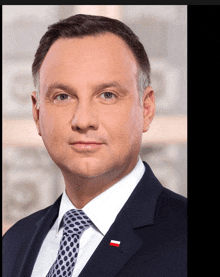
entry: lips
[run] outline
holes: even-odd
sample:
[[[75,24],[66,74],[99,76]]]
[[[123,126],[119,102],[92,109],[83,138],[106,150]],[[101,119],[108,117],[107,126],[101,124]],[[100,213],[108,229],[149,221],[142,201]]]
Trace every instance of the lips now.
[[[98,142],[94,141],[80,141],[72,143],[71,142],[72,147],[76,150],[80,152],[87,151],[95,151],[99,149],[102,145],[103,143]]]
[[[79,142],[70,143],[73,144],[102,144],[102,143],[91,141],[77,141]]]

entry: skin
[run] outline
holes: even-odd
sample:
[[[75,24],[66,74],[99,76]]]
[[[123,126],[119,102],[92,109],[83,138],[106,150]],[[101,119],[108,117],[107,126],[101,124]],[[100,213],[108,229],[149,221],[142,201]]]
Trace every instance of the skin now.
[[[61,170],[64,177],[66,193],[74,205],[80,209],[95,197],[113,185],[130,172],[136,165],[141,145],[142,133],[147,131],[154,115],[155,109],[154,93],[152,87],[147,87],[143,95],[141,107],[137,87],[137,79],[138,65],[132,52],[122,39],[111,33],[107,33],[99,35],[77,38],[59,39],[52,45],[43,62],[40,71],[40,104],[38,108],[36,92],[32,92],[32,110],[38,133],[42,138],[46,148],[51,157]],[[92,142],[100,144],[80,144],[76,142]]]

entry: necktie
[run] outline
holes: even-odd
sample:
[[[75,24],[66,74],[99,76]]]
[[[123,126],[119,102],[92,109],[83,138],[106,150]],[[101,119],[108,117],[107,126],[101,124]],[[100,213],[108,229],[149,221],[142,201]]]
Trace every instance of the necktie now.
[[[89,227],[92,223],[88,217],[82,210],[78,210],[72,209],[65,213],[63,220],[63,235],[60,244],[60,246],[57,257],[55,261],[49,271],[46,277],[68,277],[72,276],[72,273],[77,259],[79,248],[79,241],[80,237],[85,229]]]

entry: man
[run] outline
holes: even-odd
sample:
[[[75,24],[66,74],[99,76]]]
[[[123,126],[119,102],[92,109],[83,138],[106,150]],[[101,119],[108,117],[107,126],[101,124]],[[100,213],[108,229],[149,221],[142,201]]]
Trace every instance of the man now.
[[[186,199],[162,187],[147,164],[139,158],[142,134],[148,130],[155,111],[154,91],[150,84],[150,67],[147,55],[137,36],[125,25],[120,21],[104,17],[85,15],[75,15],[50,26],[40,42],[32,68],[36,91],[32,93],[33,115],[39,134],[42,138],[48,153],[61,170],[65,181],[65,191],[52,206],[37,212],[17,222],[3,237],[3,276],[33,276],[97,276],[186,276]]]

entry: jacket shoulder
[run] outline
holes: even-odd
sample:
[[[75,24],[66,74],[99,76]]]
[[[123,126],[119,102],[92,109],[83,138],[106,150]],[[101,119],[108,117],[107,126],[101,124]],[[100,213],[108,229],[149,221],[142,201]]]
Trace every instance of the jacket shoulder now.
[[[61,197],[59,197],[54,204],[48,207],[38,211],[20,220],[15,224],[7,231],[3,237],[2,246],[2,258],[4,276],[16,276],[18,271],[20,270],[20,266],[23,262],[23,259],[26,257],[28,248],[33,255],[29,257],[29,263],[35,256],[34,251],[38,251],[38,247],[39,248],[44,237],[57,215],[59,208]],[[37,240],[38,241],[34,240],[37,234]],[[33,248],[29,249],[29,248],[30,244]]]
[[[185,249],[187,237],[187,226],[188,222],[187,213],[187,198],[184,197],[168,189],[164,188],[158,198],[157,204],[155,209],[154,224],[158,231],[164,238],[168,242],[176,242],[179,240],[183,242]]]
[[[51,206],[47,207],[34,213],[18,221],[4,234],[3,239],[3,246],[4,244],[8,245],[7,244],[15,243],[15,241],[19,241],[20,242],[27,237],[28,234],[32,235],[36,228],[36,224],[47,212]]]
[[[55,203],[28,216],[20,220],[16,223],[5,233],[3,237],[3,241],[9,239],[15,238],[19,238],[20,236],[20,239],[30,236],[31,237],[33,233],[36,229],[37,227],[37,223],[40,223],[41,221],[45,216],[48,212],[53,214],[57,212],[59,209],[59,207],[62,195],[55,201]]]
[[[174,217],[179,219],[179,221],[183,221],[186,222],[187,218],[187,198],[172,191],[168,189],[163,187],[162,191],[159,196],[157,202],[155,212],[155,220],[156,222],[162,220],[170,220],[174,218]]]

